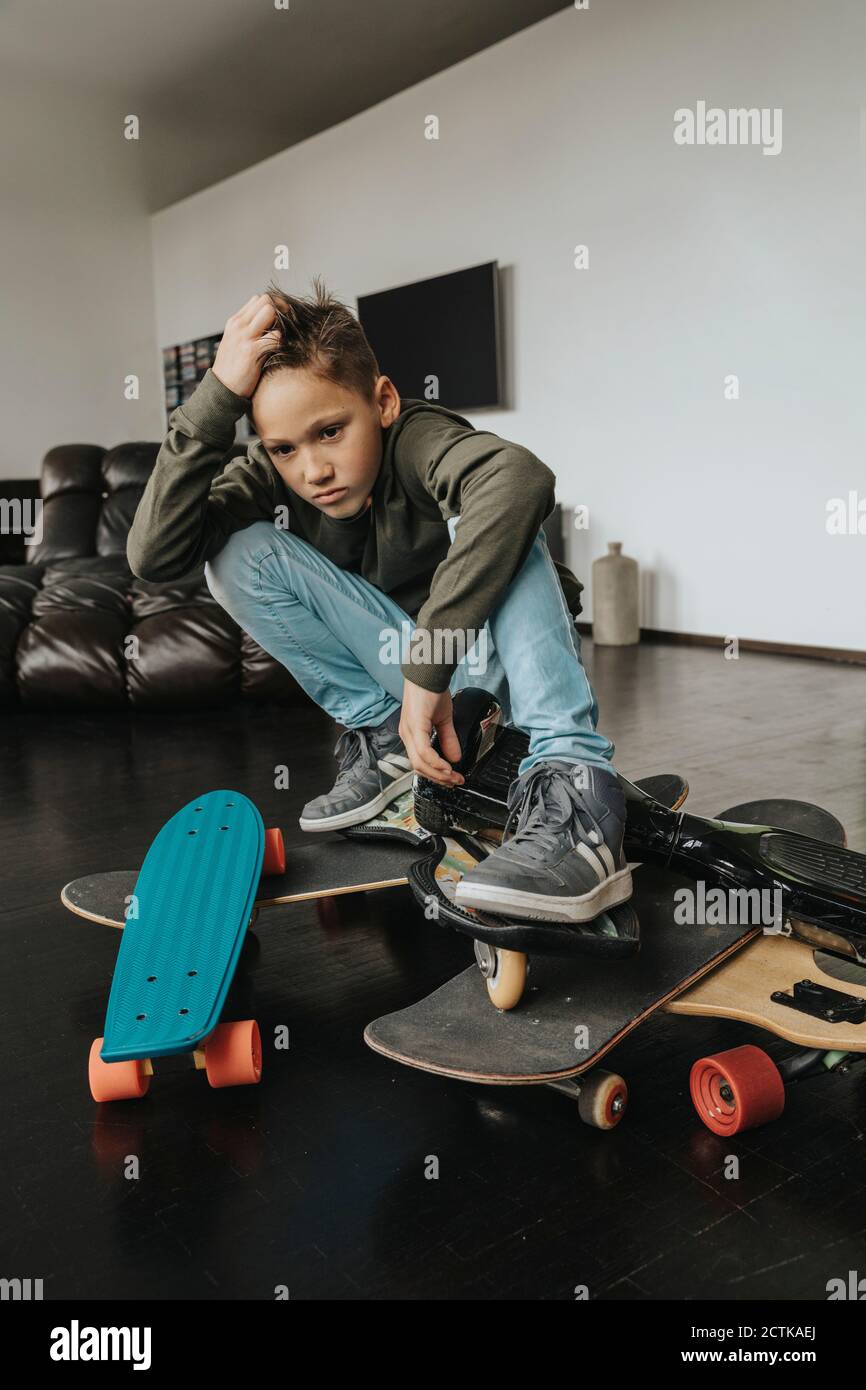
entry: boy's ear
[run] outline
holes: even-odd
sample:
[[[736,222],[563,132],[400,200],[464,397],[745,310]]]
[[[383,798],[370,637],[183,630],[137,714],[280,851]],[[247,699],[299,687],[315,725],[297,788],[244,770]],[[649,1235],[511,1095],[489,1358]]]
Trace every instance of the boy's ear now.
[[[398,416],[400,412],[400,397],[392,381],[387,376],[383,375],[378,378],[374,391],[374,397],[380,413],[381,421],[384,427],[393,422]]]

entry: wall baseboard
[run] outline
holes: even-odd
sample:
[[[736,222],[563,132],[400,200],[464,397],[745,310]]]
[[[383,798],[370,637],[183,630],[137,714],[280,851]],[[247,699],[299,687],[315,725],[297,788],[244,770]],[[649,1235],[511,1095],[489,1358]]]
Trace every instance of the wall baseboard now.
[[[852,649],[823,647],[740,638],[738,642],[740,650],[853,664],[866,665],[866,651]],[[726,644],[723,637],[641,628],[641,642],[664,644],[721,648]],[[592,624],[588,622],[578,622],[577,627],[581,634],[592,638]]]

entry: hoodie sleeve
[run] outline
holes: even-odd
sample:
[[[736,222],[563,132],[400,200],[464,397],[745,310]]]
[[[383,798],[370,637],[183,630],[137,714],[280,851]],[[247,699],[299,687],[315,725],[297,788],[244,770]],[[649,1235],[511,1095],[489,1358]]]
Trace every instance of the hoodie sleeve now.
[[[433,576],[429,595],[419,611],[410,659],[400,668],[405,679],[432,691],[445,691],[458,660],[472,645],[498,602],[526,559],[540,528],[555,505],[555,474],[526,448],[430,412],[408,423],[399,444],[427,491],[435,498],[445,519],[460,515],[454,541]],[[448,634],[463,637],[456,644]]]
[[[274,491],[256,463],[247,457],[236,459],[222,469],[234,441],[236,424],[249,402],[227,389],[209,369],[189,400],[170,414],[168,431],[138,507],[127,540],[127,557],[133,573],[144,580],[165,581],[179,578],[197,569],[220,549],[230,534],[260,519],[274,519]]]

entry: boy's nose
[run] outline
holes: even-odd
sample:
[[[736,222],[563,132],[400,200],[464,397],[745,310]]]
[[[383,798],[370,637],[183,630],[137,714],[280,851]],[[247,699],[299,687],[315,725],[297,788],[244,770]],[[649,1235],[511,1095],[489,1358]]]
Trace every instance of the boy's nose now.
[[[334,471],[330,466],[322,465],[310,465],[305,470],[305,478],[309,486],[320,487],[334,480]]]

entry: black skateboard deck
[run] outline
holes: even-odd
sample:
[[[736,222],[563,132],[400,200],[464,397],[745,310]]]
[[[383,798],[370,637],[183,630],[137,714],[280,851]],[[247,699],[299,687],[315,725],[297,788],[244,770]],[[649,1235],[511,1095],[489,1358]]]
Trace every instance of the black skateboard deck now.
[[[694,881],[645,864],[636,876],[633,901],[641,923],[641,951],[636,957],[618,962],[533,956],[531,986],[518,1007],[504,1013],[492,1007],[482,973],[474,965],[416,1004],[371,1022],[363,1035],[370,1048],[412,1067],[462,1080],[503,1085],[563,1083],[593,1069],[615,1045],[657,1009],[674,999],[761,933],[759,926],[683,926],[674,921],[675,893],[682,888],[694,890]],[[837,843],[845,836],[835,817],[807,803],[777,800],[747,803],[722,813],[718,818],[752,824],[772,824]],[[620,1078],[611,1078],[621,1084],[607,1096],[607,1119],[613,1124],[612,1107],[624,1108],[625,1088]]]
[[[361,840],[334,833],[310,836],[310,843],[287,849],[285,873],[264,878],[255,897],[256,910],[282,904],[406,885],[408,868],[427,838],[414,821],[411,790],[364,828],[369,832]],[[137,869],[109,871],[79,878],[65,885],[61,892],[62,904],[77,915],[108,926],[123,928],[127,903],[134,889],[138,873]]]
[[[256,910],[288,903],[320,899],[405,885],[410,866],[431,838],[414,820],[412,790],[403,794],[385,813],[350,831],[309,836],[310,843],[286,850],[286,873],[264,878],[256,895]],[[61,901],[73,914],[104,925],[123,928],[127,904],[134,892],[138,869],[110,871],[78,878],[66,884],[61,891]],[[669,773],[644,779],[637,785],[669,806],[674,793],[685,786],[683,779]],[[449,838],[445,863],[458,873],[474,862],[458,842]]]

